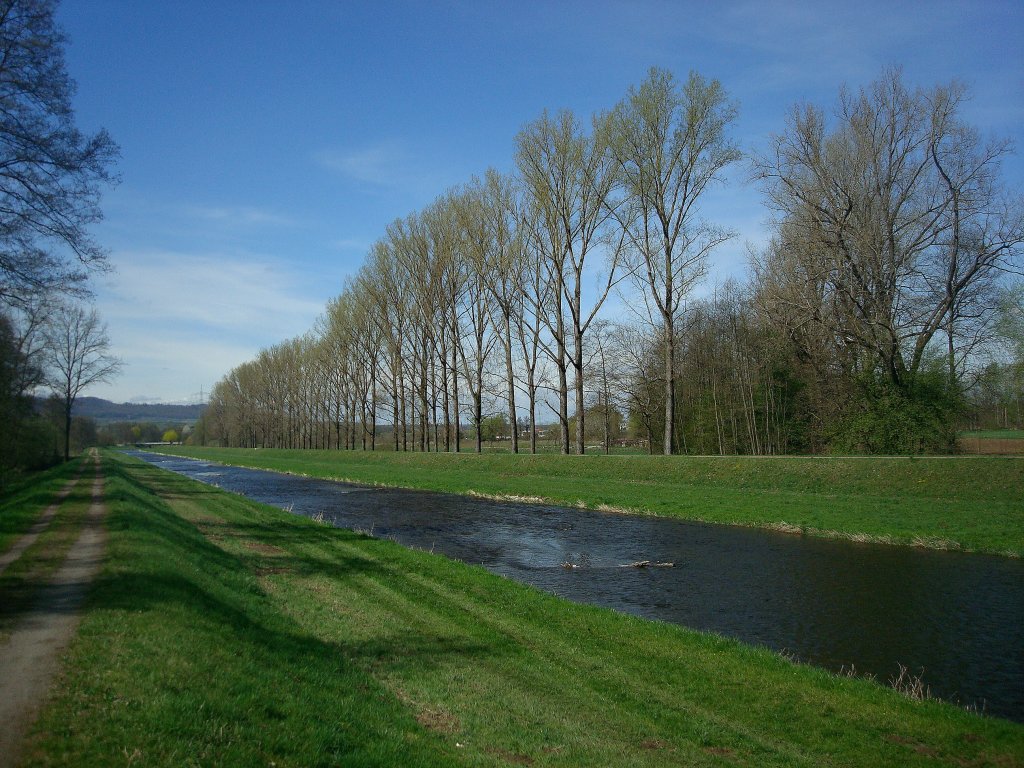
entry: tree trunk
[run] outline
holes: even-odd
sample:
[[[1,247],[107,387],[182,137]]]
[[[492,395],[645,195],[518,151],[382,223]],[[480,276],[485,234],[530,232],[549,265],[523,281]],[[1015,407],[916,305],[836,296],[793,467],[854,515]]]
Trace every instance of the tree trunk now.
[[[664,369],[665,381],[665,428],[663,448],[664,455],[670,455],[674,454],[675,408],[676,404],[675,399],[674,372],[675,368],[674,323],[672,314],[665,314],[664,321],[665,365]]]
[[[505,344],[507,384],[507,397],[511,430],[512,450],[513,454],[518,454],[519,450],[518,428],[512,355],[511,328],[509,312],[504,314],[505,328]]]
[[[560,359],[557,364],[559,379],[559,413],[560,439],[560,452],[565,455],[569,454],[570,444],[568,429],[568,388],[564,346],[559,344]]]
[[[65,414],[64,437],[64,461],[68,463],[70,456],[70,436],[72,417],[72,402],[69,396],[65,401],[64,416]]]
[[[476,453],[482,453],[482,385],[478,376],[476,391],[472,393],[473,397],[473,418],[475,426],[476,440]]]
[[[441,360],[442,388],[442,404],[444,427],[444,448],[445,452],[451,452],[451,427],[448,372],[447,351],[442,348],[440,355]]]
[[[425,338],[421,345],[420,405],[421,411],[420,425],[421,431],[420,443],[422,452],[429,452],[429,407],[427,393],[428,385],[427,381],[428,377],[427,345]]]
[[[371,425],[371,436],[370,445],[371,451],[376,451],[377,415],[377,368],[376,361],[371,361],[371,409],[370,413]]]
[[[955,355],[954,352],[954,334],[953,311],[951,307],[949,318],[947,322],[947,346],[950,393],[954,392],[957,384]]]
[[[434,449],[435,453],[440,451],[440,441],[438,417],[437,413],[438,393],[437,365],[435,356],[431,356],[430,369],[430,412],[432,427]]]
[[[583,334],[578,327],[574,333],[574,355],[572,363],[574,368],[575,378],[575,396],[576,414],[575,445],[576,453],[582,456],[585,452],[585,418],[583,364]]]
[[[399,364],[399,387],[401,428],[402,432],[401,434],[402,452],[408,452],[408,419],[407,396],[401,362]]]
[[[399,450],[399,435],[398,431],[399,425],[399,407],[398,380],[396,368],[393,361],[392,367],[393,411],[392,431],[393,431],[394,450],[397,454]]]
[[[457,453],[461,451],[461,421],[458,382],[458,374],[457,345],[453,344],[451,369],[452,371],[452,386],[455,452]]]
[[[604,446],[606,455],[610,455],[611,426],[610,419],[610,408],[608,404],[607,389],[604,395]]]

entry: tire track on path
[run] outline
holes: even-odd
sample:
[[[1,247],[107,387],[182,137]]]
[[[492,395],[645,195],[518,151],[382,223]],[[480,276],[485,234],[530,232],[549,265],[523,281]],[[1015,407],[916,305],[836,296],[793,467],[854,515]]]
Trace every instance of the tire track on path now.
[[[14,628],[8,641],[0,647],[0,768],[15,766],[20,758],[23,741],[38,713],[60,665],[60,657],[73,637],[80,618],[79,609],[91,582],[102,564],[106,540],[103,520],[106,510],[103,500],[104,480],[98,455],[93,450],[94,478],[92,484],[92,502],[80,535],[69,551],[63,564],[50,582],[42,589],[36,602]]]

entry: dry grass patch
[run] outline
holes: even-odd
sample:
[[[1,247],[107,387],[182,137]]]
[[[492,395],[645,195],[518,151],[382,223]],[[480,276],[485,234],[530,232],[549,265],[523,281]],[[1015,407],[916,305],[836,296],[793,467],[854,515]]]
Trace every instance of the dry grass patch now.
[[[283,556],[288,554],[287,551],[278,546],[258,541],[246,540],[242,542],[245,548],[263,555],[272,556]]]

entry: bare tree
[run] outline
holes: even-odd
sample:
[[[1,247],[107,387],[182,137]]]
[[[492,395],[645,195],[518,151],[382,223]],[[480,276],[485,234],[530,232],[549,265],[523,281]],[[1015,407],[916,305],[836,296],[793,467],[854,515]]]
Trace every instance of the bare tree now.
[[[674,342],[681,303],[693,286],[705,274],[708,255],[712,249],[733,235],[701,219],[698,201],[726,167],[740,159],[740,151],[725,133],[736,116],[736,109],[717,80],[707,81],[694,72],[680,88],[670,72],[653,68],[639,88],[631,88],[626,98],[613,110],[608,121],[609,145],[619,167],[627,198],[619,219],[628,237],[633,261],[630,272],[652,299],[663,330],[665,397],[664,454],[674,453],[673,440],[676,408]]]
[[[386,340],[387,364],[386,389],[392,400],[393,447],[395,451],[408,449],[404,356],[407,336],[410,323],[410,311],[407,306],[405,286],[402,281],[401,268],[396,255],[394,237],[400,222],[396,222],[389,226],[388,236],[374,244],[367,263],[360,272],[359,285],[372,297],[370,301],[374,309],[373,320],[376,324],[382,338]]]
[[[488,307],[493,327],[501,342],[505,369],[505,397],[510,426],[512,453],[519,453],[518,417],[515,394],[513,328],[518,322],[521,297],[521,276],[524,266],[522,240],[517,228],[517,202],[514,181],[489,168],[483,180],[474,178],[467,191],[468,200],[479,212],[485,233],[480,243],[483,247],[471,247],[466,250],[473,269],[480,273],[490,298]]]
[[[616,347],[619,334],[618,327],[606,321],[599,321],[593,327],[588,342],[588,366],[590,373],[591,387],[596,390],[596,402],[592,412],[601,419],[602,444],[605,454],[609,454],[611,450],[613,422],[611,417],[629,404],[622,396],[625,376],[625,369],[622,351]]]
[[[75,85],[66,72],[63,54],[64,33],[55,25],[53,0],[1,0],[0,5],[0,199],[0,299],[16,302],[29,295],[48,290],[79,292],[89,271],[105,267],[105,252],[88,236],[87,227],[101,218],[98,202],[100,189],[113,180],[107,169],[117,157],[117,147],[104,130],[87,137],[75,127],[71,101]]]
[[[121,367],[120,361],[108,354],[110,344],[106,328],[95,309],[87,309],[81,306],[64,304],[55,310],[49,320],[47,337],[48,365],[50,372],[50,385],[62,401],[65,420],[65,461],[69,460],[72,411],[75,400],[84,389],[94,384],[107,381],[114,377]]]
[[[619,324],[614,329],[614,344],[622,361],[622,365],[626,373],[619,382],[622,396],[633,421],[646,433],[648,453],[655,454],[655,431],[658,405],[657,396],[660,383],[657,356],[658,349],[654,348],[644,329],[629,325]]]
[[[985,288],[1001,271],[1017,265],[1024,231],[1021,200],[1005,194],[999,182],[999,161],[1010,149],[1008,142],[984,142],[956,116],[965,91],[956,83],[927,90],[906,88],[899,70],[892,70],[859,92],[841,91],[833,130],[822,111],[810,105],[794,109],[786,132],[774,138],[770,152],[755,161],[755,174],[767,184],[770,202],[781,215],[776,240],[754,263],[763,296],[784,308],[794,327],[821,326],[825,335],[857,354],[856,366],[883,374],[894,386],[905,389],[914,379],[936,334],[946,329],[951,379],[957,378],[953,346],[958,324],[984,314]]]
[[[0,309],[0,418],[5,426],[4,431],[0,436],[0,480],[9,468],[19,464],[22,457],[22,438],[32,410],[30,393],[42,380],[42,372],[32,339],[36,327],[31,316],[13,319]]]
[[[537,212],[525,219],[535,223],[534,229],[526,235],[533,241],[532,248],[543,257],[541,264],[552,287],[547,324],[552,335],[555,347],[551,356],[559,374],[559,417],[562,434],[562,452],[569,451],[567,366],[571,363],[575,374],[576,414],[575,448],[579,454],[584,452],[584,337],[618,277],[623,238],[607,237],[606,225],[615,211],[610,201],[616,182],[615,168],[605,145],[606,132],[597,129],[587,135],[571,111],[563,111],[553,118],[546,111],[517,135],[517,165]],[[590,305],[584,302],[585,280],[601,245],[605,245],[608,256],[605,273],[598,276]]]
[[[43,383],[47,340],[46,335],[47,324],[52,310],[52,296],[38,294],[26,296],[12,309],[11,318],[13,322],[16,356],[21,362],[15,369],[14,383],[18,392],[23,393],[30,392]]]
[[[552,287],[543,268],[544,257],[539,253],[537,239],[530,234],[537,231],[532,217],[538,213],[537,208],[529,203],[522,185],[517,185],[514,202],[518,249],[515,268],[512,272],[516,281],[511,287],[511,308],[521,372],[521,390],[526,394],[531,453],[537,453],[537,403],[538,393],[548,376],[542,352],[554,360],[550,346],[544,341],[543,336]]]
[[[481,265],[491,259],[495,246],[494,237],[482,198],[468,189],[451,198],[451,212],[458,223],[459,252],[463,256],[457,260],[456,269],[462,276],[459,282],[461,289],[458,294],[457,315],[460,330],[455,341],[471,400],[471,420],[474,426],[476,453],[482,453],[484,374],[496,340],[492,327],[489,303],[491,299]]]
[[[430,327],[435,360],[431,362],[434,368],[435,389],[440,388],[444,450],[459,452],[461,448],[461,416],[459,389],[459,347],[460,329],[458,306],[465,274],[461,266],[461,236],[453,209],[452,195],[446,195],[435,201],[424,214],[430,241],[430,252],[433,257],[428,265],[431,301],[430,310],[425,321]],[[438,426],[435,418],[435,432]]]

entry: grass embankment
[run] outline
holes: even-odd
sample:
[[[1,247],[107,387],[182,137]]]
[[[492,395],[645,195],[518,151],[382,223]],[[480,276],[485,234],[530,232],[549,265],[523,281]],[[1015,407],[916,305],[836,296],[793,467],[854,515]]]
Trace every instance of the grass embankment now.
[[[564,601],[465,564],[315,523],[176,476],[128,458],[107,456],[109,560],[92,593],[58,693],[36,728],[27,764],[264,765],[617,765],[1024,765],[1024,727],[936,702],[916,702],[870,681],[838,677],[725,639]]]
[[[160,450],[234,464],[350,481],[454,492],[535,497],[551,503],[624,510],[719,523],[757,526],[790,532],[940,548],[1024,555],[1024,458],[858,458],[497,455],[219,449],[174,446]]]

